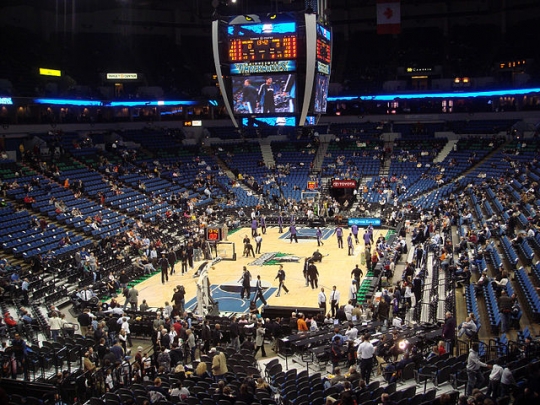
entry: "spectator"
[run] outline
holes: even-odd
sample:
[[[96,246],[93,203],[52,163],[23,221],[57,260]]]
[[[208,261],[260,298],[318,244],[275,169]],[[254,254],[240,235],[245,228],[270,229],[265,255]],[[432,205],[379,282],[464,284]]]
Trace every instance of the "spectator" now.
[[[173,383],[169,391],[169,396],[171,399],[175,398],[179,401],[181,401],[185,400],[190,396],[190,392],[187,388],[183,386],[181,382],[177,382]]]
[[[511,318],[513,303],[512,298],[508,296],[506,290],[503,290],[499,299],[498,305],[501,317],[501,333],[505,333],[509,332],[511,323]]]
[[[11,346],[13,350],[13,357],[15,361],[15,365],[12,365],[11,373],[14,380],[19,372],[23,371],[25,380],[28,380],[28,369],[26,364],[27,354],[28,349],[25,341],[21,337],[18,333],[16,333],[11,343]]]
[[[242,383],[238,391],[238,393],[236,397],[236,401],[240,401],[246,403],[247,405],[251,405],[254,401],[254,395],[249,391],[249,387],[246,383]]]
[[[9,327],[13,327],[17,326],[17,320],[16,322],[12,316],[11,316],[9,312],[5,312],[4,315],[4,323]]]
[[[263,326],[262,322],[258,322],[256,328],[256,332],[255,347],[254,356],[256,356],[259,350],[261,350],[261,354],[263,358],[266,357],[266,353],[264,345],[265,329]]]
[[[227,361],[224,353],[215,349],[215,354],[212,360],[212,369],[213,375],[216,381],[218,381],[224,378],[224,376],[228,371],[227,365]]]
[[[447,312],[445,318],[445,322],[442,331],[442,335],[445,341],[446,345],[446,352],[452,354],[454,345],[455,337],[456,322],[451,312]]]
[[[469,338],[471,339],[475,337],[477,333],[477,326],[470,316],[468,316],[465,321],[460,326],[458,333],[458,337],[460,337],[464,334]]]
[[[466,367],[468,379],[467,384],[467,395],[471,395],[474,388],[480,387],[484,379],[483,373],[481,370],[482,367],[486,367],[491,369],[493,366],[487,364],[481,361],[478,352],[479,346],[478,342],[474,342],[469,350],[469,354]]]
[[[154,379],[154,385],[147,388],[148,395],[152,404],[156,403],[163,400],[168,400],[168,392],[166,388],[162,387],[162,382],[161,378],[158,377]]]

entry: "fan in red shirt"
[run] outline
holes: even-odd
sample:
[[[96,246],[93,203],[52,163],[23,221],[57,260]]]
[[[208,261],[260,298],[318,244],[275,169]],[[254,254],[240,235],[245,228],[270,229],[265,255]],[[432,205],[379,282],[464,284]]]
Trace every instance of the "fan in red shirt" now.
[[[9,327],[12,327],[17,326],[17,321],[15,321],[13,317],[8,313],[10,312],[5,312],[4,316],[4,320],[5,324]]]

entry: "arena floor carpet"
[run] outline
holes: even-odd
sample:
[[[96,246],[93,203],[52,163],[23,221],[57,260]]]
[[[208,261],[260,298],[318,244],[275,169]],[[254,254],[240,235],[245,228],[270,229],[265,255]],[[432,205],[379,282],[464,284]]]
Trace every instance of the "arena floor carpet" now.
[[[246,313],[249,312],[250,300],[244,299],[240,299],[241,286],[233,284],[224,284],[220,285],[212,284],[210,288],[212,298],[219,303],[219,308],[220,312]],[[267,301],[277,290],[277,288],[271,287],[264,290],[263,295]],[[186,303],[186,309],[193,310],[198,302],[195,296]],[[256,292],[254,287],[252,287],[251,292],[250,299],[254,299]],[[260,299],[257,302],[257,307],[259,307],[263,304]]]

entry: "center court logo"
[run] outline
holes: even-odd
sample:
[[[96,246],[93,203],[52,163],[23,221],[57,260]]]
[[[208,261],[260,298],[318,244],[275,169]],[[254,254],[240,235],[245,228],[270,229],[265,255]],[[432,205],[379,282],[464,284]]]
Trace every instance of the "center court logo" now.
[[[291,262],[300,262],[300,257],[293,255],[285,253],[277,252],[269,252],[263,254],[248,265],[258,266],[267,265],[277,265],[282,263]]]

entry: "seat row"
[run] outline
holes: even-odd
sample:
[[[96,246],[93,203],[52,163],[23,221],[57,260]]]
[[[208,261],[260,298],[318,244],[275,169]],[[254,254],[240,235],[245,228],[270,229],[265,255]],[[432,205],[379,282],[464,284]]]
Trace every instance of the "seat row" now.
[[[514,267],[518,264],[519,260],[519,258],[512,244],[506,235],[502,235],[500,239],[503,250],[506,256],[506,257],[512,266]]]
[[[521,268],[515,271],[515,276],[527,300],[527,306],[531,311],[534,319],[540,319],[540,298],[536,289],[524,268]]]

